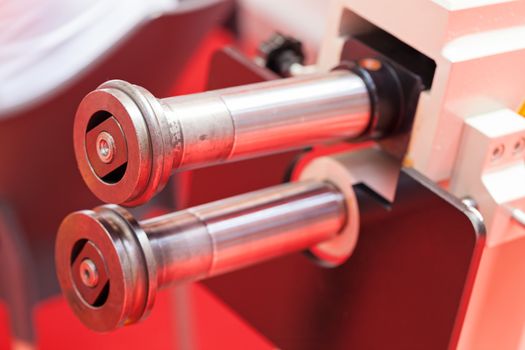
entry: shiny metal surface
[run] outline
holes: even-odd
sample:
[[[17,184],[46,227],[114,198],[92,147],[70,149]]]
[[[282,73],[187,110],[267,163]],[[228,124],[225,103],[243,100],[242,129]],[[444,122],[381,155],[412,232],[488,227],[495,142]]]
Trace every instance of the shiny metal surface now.
[[[131,206],[144,203],[162,189],[172,171],[189,169],[294,149],[321,142],[339,140],[361,136],[368,129],[371,118],[371,105],[367,87],[362,79],[348,70],[337,70],[327,73],[308,75],[212,91],[192,95],[157,99],[143,88],[118,80],[109,81],[85,97],[78,108],[74,129],[75,151],[81,173],[89,188],[103,201]],[[117,140],[122,132],[125,143],[115,142],[115,160],[107,162],[94,160],[93,154],[99,154],[90,141],[104,132],[111,134]],[[116,125],[101,127],[109,121],[115,121]],[[119,158],[118,154],[126,154],[126,158]]]
[[[63,222],[57,235],[56,259],[59,281],[70,306],[83,323],[94,330],[107,331],[135,322],[145,316],[153,304],[157,289],[173,283],[201,279],[234,270],[292,252],[304,250],[337,238],[352,219],[344,195],[335,185],[322,181],[309,180],[281,185],[199,206],[137,223],[124,208],[113,205],[102,206],[92,211],[82,211],[71,214]],[[89,271],[97,271],[97,283],[86,284],[82,267],[87,258],[95,264]]]
[[[355,137],[363,133],[369,122],[370,106],[367,89],[362,79],[347,71],[340,70],[328,73],[288,79],[284,79],[244,86],[225,89],[193,96],[189,100],[185,97],[176,97],[163,100],[171,111],[166,116],[173,122],[179,122],[184,136],[193,131],[189,138],[185,138],[185,146],[189,148],[182,157],[178,167],[184,169],[235,159],[296,148],[326,140],[334,140]],[[209,132],[197,128],[199,122],[208,125],[217,119],[221,121]],[[210,100],[209,108],[218,112],[201,111],[207,103],[203,101]],[[228,122],[222,122],[223,114],[217,111],[222,111]],[[223,143],[224,138],[231,138],[231,142]],[[216,154],[209,154],[208,149],[216,150]],[[219,134],[213,133],[221,126]],[[202,116],[206,120],[195,120]],[[201,142],[204,135],[206,143]]]
[[[232,270],[277,256],[304,249],[336,236],[344,225],[346,219],[345,202],[340,192],[331,185],[320,182],[301,182],[292,184],[283,185],[199,206],[183,211],[148,220],[141,223],[152,245],[155,256],[166,257],[158,262],[159,285],[166,282],[207,277]]]

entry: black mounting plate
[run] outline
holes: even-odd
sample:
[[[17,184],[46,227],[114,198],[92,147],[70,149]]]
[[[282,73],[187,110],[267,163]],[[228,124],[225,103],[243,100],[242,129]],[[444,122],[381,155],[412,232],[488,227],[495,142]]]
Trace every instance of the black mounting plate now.
[[[207,280],[204,284],[240,316],[280,349],[443,349],[455,347],[480,259],[484,240],[484,225],[478,214],[413,170],[404,170],[400,175],[395,202],[388,206],[357,185],[356,190],[361,213],[361,226],[359,240],[354,254],[342,266],[332,269],[319,267],[299,253]]]

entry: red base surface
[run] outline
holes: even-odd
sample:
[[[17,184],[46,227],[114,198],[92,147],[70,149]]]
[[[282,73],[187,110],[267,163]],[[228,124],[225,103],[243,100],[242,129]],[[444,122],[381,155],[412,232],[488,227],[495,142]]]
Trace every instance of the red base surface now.
[[[11,341],[9,329],[10,329],[9,324],[9,322],[7,310],[4,304],[0,303],[0,349],[8,349]]]
[[[35,320],[37,332],[37,342],[39,350],[84,349],[152,349],[150,350],[173,348],[173,337],[170,331],[170,327],[173,323],[170,304],[169,295],[164,293],[159,295],[154,309],[146,321],[136,325],[128,327],[106,334],[95,333],[87,328],[76,318],[64,299],[60,297],[42,303],[36,311]]]
[[[164,290],[159,294],[155,305],[149,317],[141,323],[123,328],[114,332],[102,334],[91,331],[76,318],[64,299],[59,297],[45,301],[35,310],[35,324],[37,331],[36,350],[75,350],[138,349],[218,349],[227,348],[231,350],[251,349],[256,350],[274,349],[271,343],[258,333],[204,287],[198,284],[192,284],[187,286]],[[0,304],[0,349],[11,349],[12,341],[9,332],[9,320],[6,308]],[[182,287],[184,292],[180,293]],[[181,305],[185,306],[177,309]]]
[[[90,331],[76,318],[63,298],[59,297],[45,302],[38,307],[35,317],[37,332],[37,349],[42,350],[66,350],[138,349],[158,350],[165,349],[248,349],[261,350],[275,348],[265,339],[202,286],[194,284],[183,287],[168,289],[161,292],[149,317],[141,323],[123,328],[114,332],[103,334]],[[10,340],[1,338],[0,349],[7,349]]]

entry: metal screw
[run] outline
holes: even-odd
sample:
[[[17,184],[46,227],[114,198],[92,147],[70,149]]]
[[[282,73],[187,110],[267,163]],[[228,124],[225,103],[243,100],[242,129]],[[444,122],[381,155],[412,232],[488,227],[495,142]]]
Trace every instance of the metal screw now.
[[[113,160],[115,153],[115,143],[113,138],[108,132],[102,131],[98,136],[96,141],[97,153],[101,161],[105,163],[109,163]]]
[[[97,286],[99,281],[99,276],[97,268],[94,262],[90,259],[84,259],[81,263],[79,267],[79,271],[81,279],[84,285],[90,288],[93,288]]]

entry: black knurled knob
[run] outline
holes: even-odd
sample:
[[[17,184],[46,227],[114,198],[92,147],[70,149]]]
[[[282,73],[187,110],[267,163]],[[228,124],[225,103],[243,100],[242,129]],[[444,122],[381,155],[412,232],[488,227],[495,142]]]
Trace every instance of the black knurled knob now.
[[[305,58],[302,47],[302,43],[298,40],[292,37],[284,35],[280,33],[276,33],[270,38],[259,46],[259,56],[265,61],[265,67],[282,76],[290,76],[290,68],[294,63],[303,64]]]

